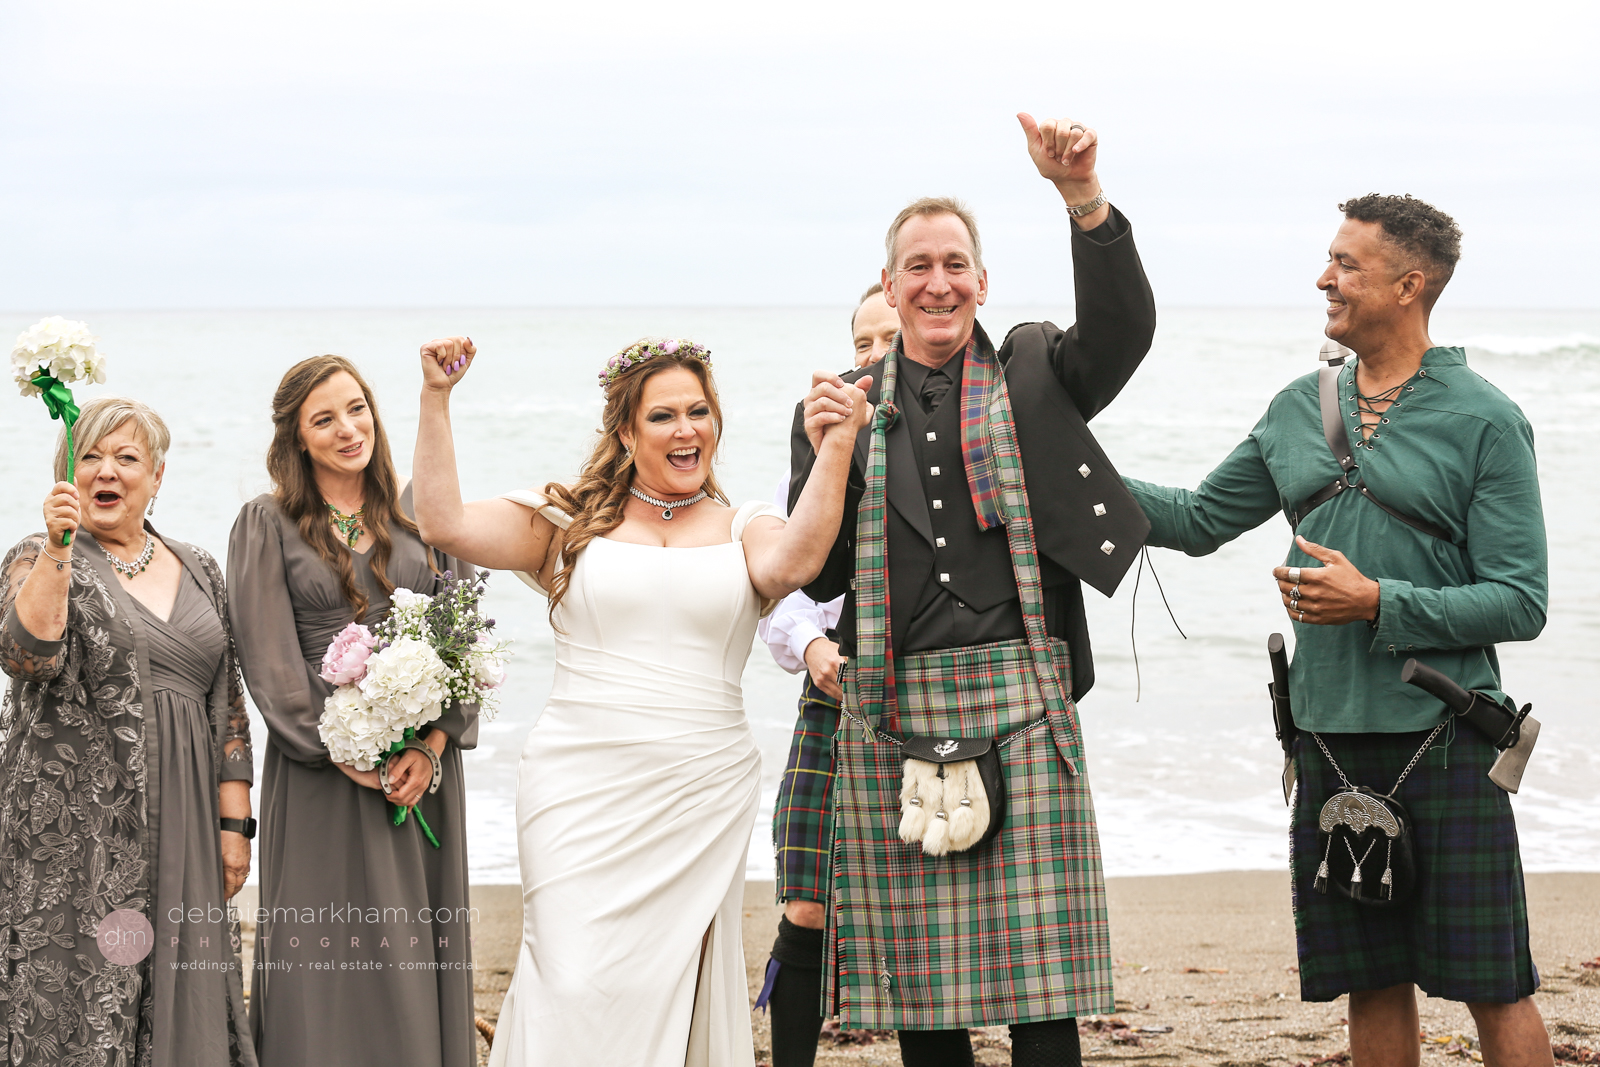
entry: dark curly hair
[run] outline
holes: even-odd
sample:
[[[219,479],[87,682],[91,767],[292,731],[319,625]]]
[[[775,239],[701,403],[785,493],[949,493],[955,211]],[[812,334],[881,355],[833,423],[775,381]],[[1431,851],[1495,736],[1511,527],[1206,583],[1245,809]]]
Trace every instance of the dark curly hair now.
[[[1449,280],[1460,257],[1461,230],[1452,218],[1433,206],[1408,194],[1399,196],[1370,193],[1337,205],[1347,219],[1378,224],[1391,244],[1405,257],[1400,265],[1404,270],[1421,269],[1427,280],[1423,298],[1430,309]]]

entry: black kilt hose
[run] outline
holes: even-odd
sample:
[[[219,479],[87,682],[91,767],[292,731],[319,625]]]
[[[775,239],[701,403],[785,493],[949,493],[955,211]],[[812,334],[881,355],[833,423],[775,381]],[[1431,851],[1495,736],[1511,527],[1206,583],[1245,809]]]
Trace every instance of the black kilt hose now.
[[[1394,910],[1361,906],[1333,891],[1323,895],[1312,888],[1320,860],[1317,820],[1323,803],[1343,786],[1312,737],[1303,732],[1296,741],[1295,757],[1299,779],[1291,831],[1292,888],[1302,1000],[1326,1002],[1346,993],[1413,983],[1429,996],[1468,1003],[1511,1003],[1534,993],[1540,982],[1529,951],[1526,901],[1516,828],[1509,796],[1486,778],[1497,750],[1471,727],[1447,728],[1394,795],[1413,818],[1418,876],[1412,901]],[[1427,737],[1422,733],[1320,735],[1353,784],[1387,791]]]

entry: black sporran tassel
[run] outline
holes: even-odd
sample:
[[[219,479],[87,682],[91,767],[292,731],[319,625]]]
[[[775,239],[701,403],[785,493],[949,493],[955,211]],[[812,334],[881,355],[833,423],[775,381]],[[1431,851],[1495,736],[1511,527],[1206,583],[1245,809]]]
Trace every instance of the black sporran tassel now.
[[[1393,844],[1392,839],[1388,844],[1386,858],[1386,866],[1381,879],[1381,897],[1385,900],[1393,900],[1392,852]]]
[[[1324,856],[1318,868],[1314,883],[1314,891],[1326,895],[1328,891],[1329,870],[1328,865],[1328,855],[1331,850],[1332,838],[1330,833]]]
[[[1351,878],[1351,894],[1353,899],[1359,900],[1363,896],[1362,887],[1362,874],[1360,862],[1356,862]]]

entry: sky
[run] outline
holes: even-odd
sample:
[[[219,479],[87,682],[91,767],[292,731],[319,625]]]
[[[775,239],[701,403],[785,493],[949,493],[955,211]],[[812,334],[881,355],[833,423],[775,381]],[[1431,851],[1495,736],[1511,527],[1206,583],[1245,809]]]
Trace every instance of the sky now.
[[[1160,303],[1171,306],[1304,306],[1347,197],[1371,191],[1417,194],[1454,215],[1465,231],[1464,258],[1446,298],[1466,307],[1600,307],[1592,251],[1600,237],[1599,4],[1554,2],[1118,3],[618,2],[142,2],[0,0],[0,309],[49,312],[109,308],[845,305],[878,276],[887,221],[912,197],[948,194],[966,199],[981,223],[992,295],[1006,303],[1055,302],[1070,289],[1068,222],[1059,199],[1028,162],[1015,112],[1072,117],[1101,131],[1100,177],[1130,220]]]

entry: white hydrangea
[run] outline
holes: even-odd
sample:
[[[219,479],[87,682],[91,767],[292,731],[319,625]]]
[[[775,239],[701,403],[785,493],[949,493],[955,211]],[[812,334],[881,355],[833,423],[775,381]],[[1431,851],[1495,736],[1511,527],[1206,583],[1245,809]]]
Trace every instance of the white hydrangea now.
[[[319,734],[333,762],[350,764],[363,771],[373,769],[392,744],[402,739],[405,723],[395,718],[388,709],[372,704],[357,686],[346,685],[336,688],[326,700],[318,725]]]
[[[52,316],[42,320],[19,335],[11,354],[11,367],[14,378],[23,396],[37,396],[41,390],[31,382],[41,369],[66,384],[81,382],[100,384],[106,381],[105,357],[95,348],[98,340],[83,323]]]
[[[448,670],[440,657],[426,641],[403,635],[368,658],[366,674],[358,685],[363,694],[372,704],[384,706],[405,720],[404,726],[416,727],[438,718],[442,711],[442,704],[448,695]]]

